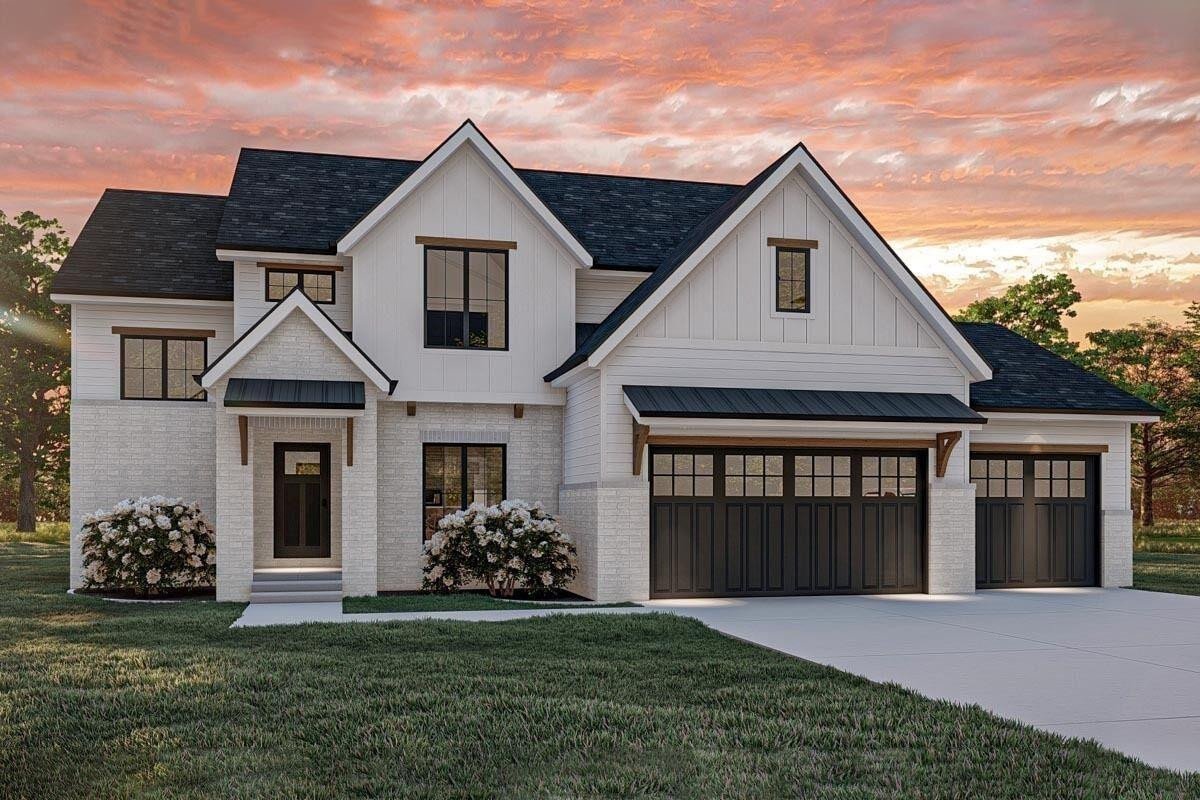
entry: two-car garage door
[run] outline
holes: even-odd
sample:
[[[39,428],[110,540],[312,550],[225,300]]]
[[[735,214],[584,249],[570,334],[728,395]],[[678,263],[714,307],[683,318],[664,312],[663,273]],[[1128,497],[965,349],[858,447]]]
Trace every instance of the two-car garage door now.
[[[925,452],[811,450],[664,448],[651,450],[651,597],[672,597],[923,592],[925,551],[924,520]]]

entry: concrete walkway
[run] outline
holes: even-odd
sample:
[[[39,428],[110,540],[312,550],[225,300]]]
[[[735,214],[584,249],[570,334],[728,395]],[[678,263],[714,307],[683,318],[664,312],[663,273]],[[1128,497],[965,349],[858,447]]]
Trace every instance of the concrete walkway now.
[[[654,610],[643,607],[553,608],[519,607],[508,610],[423,612],[344,613],[341,601],[314,603],[253,603],[247,606],[242,615],[231,627],[239,628],[312,623],[369,623],[436,620],[478,622],[499,622],[547,616],[555,614],[626,614],[649,613]]]
[[[728,635],[881,682],[895,682],[929,697],[980,706],[996,714],[1067,736],[1088,738],[1153,765],[1188,771],[1200,771],[1200,597],[1129,590],[1082,589],[996,590],[953,596],[903,595],[879,596],[650,601],[646,607],[693,617]]]

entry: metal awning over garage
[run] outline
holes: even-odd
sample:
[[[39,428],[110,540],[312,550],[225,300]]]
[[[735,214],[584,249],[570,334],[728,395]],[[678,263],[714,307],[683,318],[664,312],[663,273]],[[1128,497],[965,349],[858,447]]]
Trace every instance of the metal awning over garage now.
[[[360,381],[333,381],[286,379],[230,378],[224,397],[224,406],[230,408],[265,408],[343,410],[361,410],[365,408],[365,396],[364,383]]]
[[[946,394],[735,388],[649,386],[625,385],[625,397],[641,418],[681,418],[787,420],[961,424],[982,424],[987,420],[954,396]]]

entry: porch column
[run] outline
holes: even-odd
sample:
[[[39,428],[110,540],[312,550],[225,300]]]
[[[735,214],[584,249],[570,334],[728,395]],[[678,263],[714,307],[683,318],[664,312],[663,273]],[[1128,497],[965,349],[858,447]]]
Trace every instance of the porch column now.
[[[348,596],[371,595],[377,594],[378,580],[378,540],[377,517],[378,488],[377,427],[379,393],[368,386],[363,415],[355,418],[352,429],[346,432],[353,436],[353,466],[342,465],[342,530],[341,534],[343,595]]]
[[[215,519],[217,554],[217,599],[221,601],[249,602],[254,566],[253,473],[254,464],[253,447],[246,447],[246,465],[242,463],[242,432],[236,415],[224,413],[221,405],[224,389],[223,384],[218,391],[210,392],[210,402],[216,402],[215,425],[215,446],[216,500]]]

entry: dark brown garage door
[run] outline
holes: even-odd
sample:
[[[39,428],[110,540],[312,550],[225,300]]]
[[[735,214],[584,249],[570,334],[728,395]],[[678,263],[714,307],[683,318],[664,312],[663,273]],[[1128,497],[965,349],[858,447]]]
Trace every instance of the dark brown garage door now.
[[[651,448],[651,596],[666,597],[881,593],[924,591],[924,452],[813,451],[754,449]]]
[[[971,479],[976,488],[976,571],[978,588],[1004,588],[1096,585],[1098,573],[1098,521],[1097,457],[1082,455],[1028,455],[980,454],[971,456]]]

